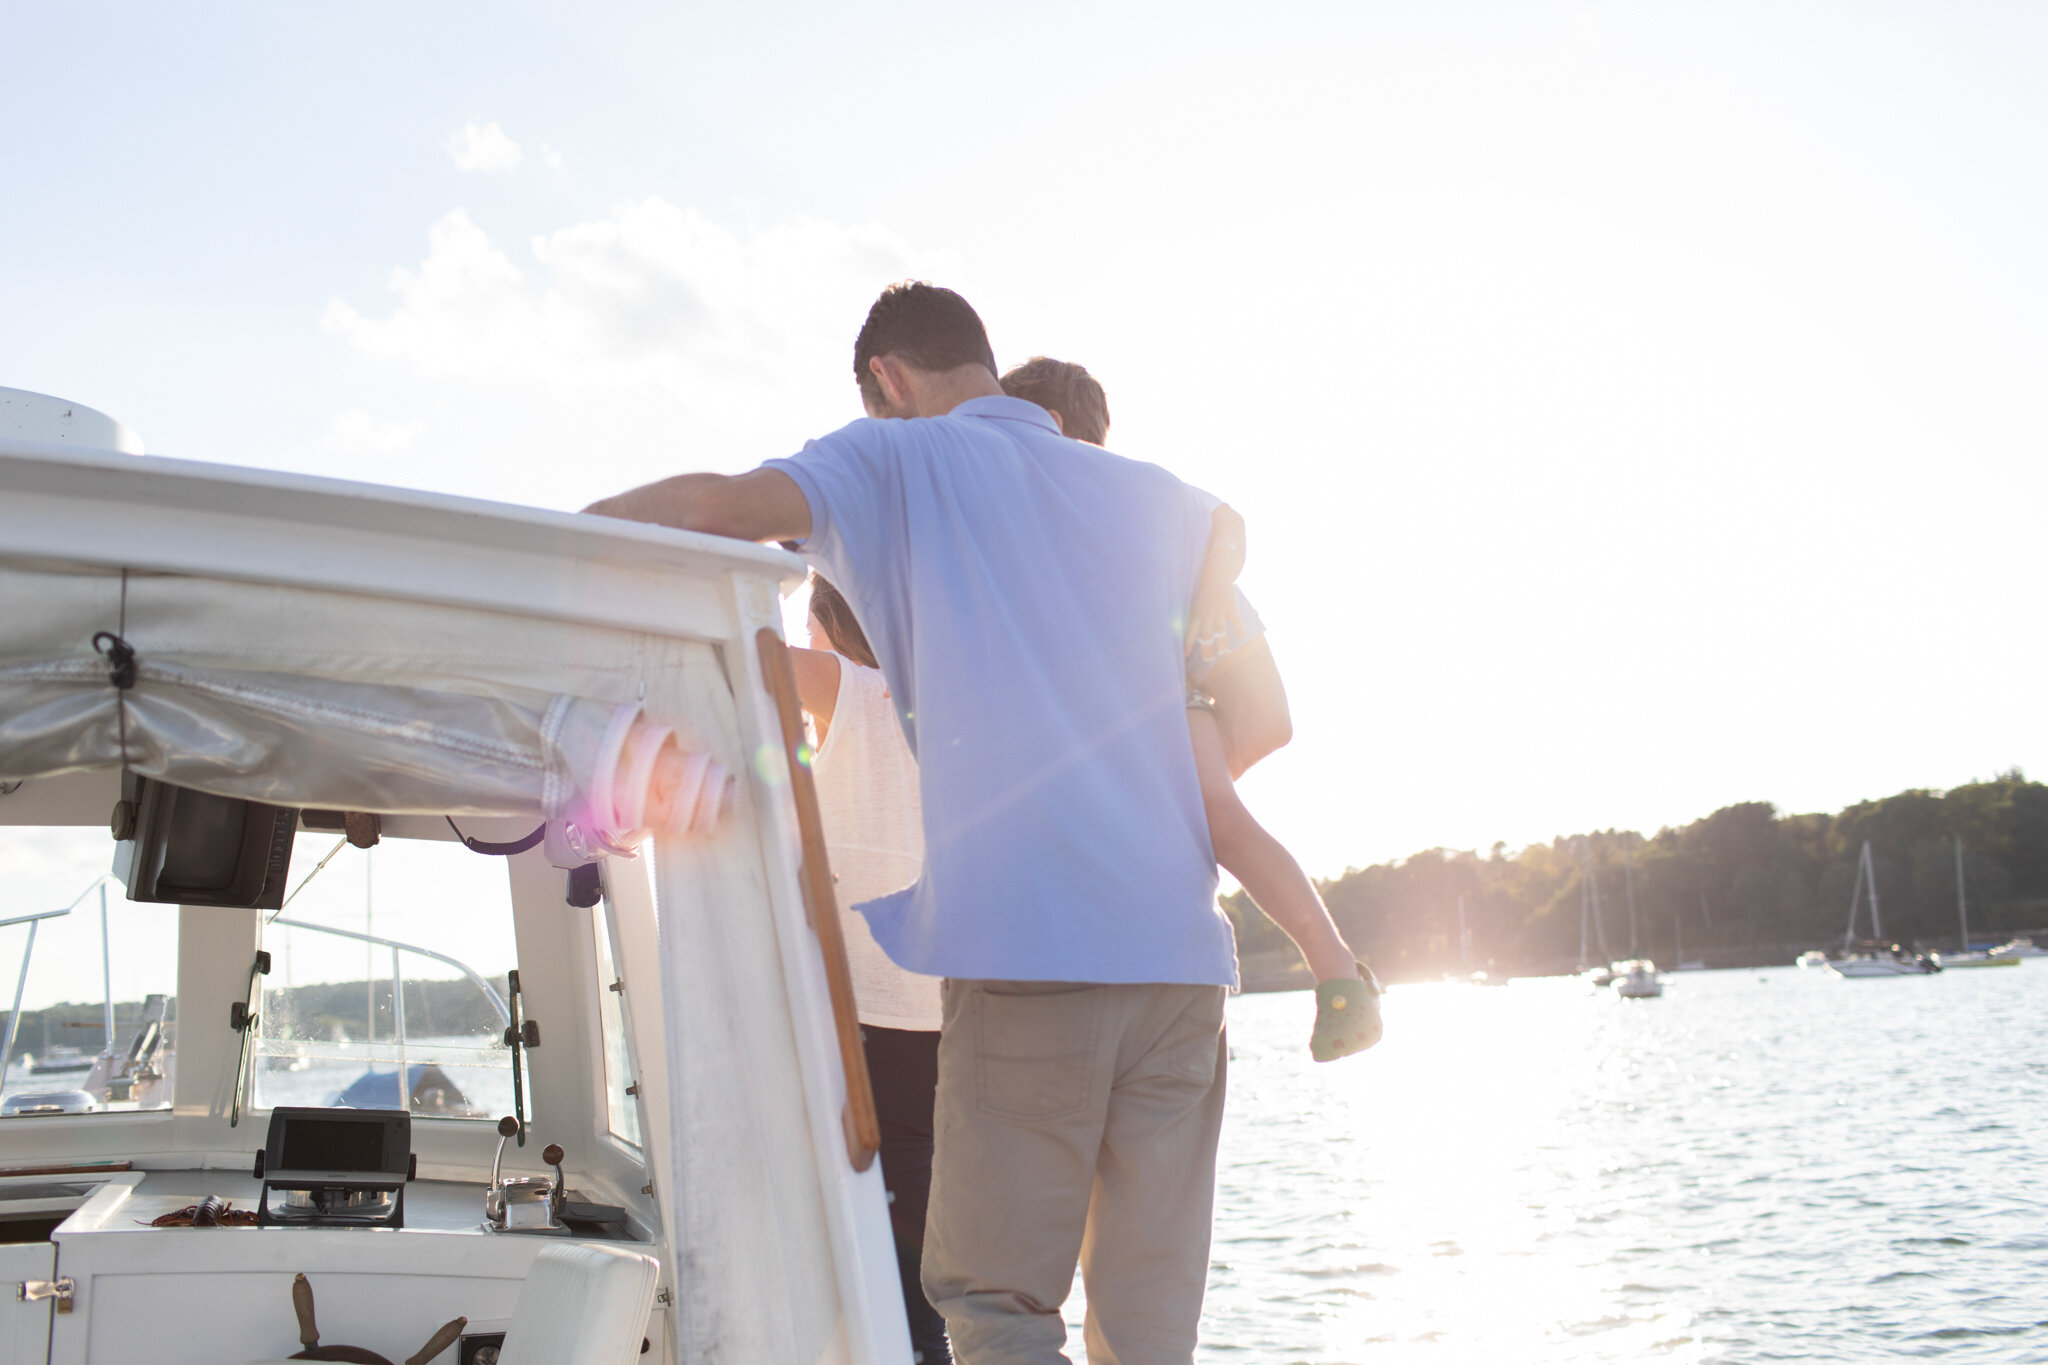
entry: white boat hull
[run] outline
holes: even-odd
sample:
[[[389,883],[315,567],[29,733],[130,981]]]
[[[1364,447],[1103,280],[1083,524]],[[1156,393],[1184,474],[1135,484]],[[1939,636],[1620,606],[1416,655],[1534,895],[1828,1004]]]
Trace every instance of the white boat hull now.
[[[1927,975],[1929,970],[1916,960],[1903,960],[1888,958],[1859,958],[1829,962],[1829,969],[1846,978],[1866,978]]]

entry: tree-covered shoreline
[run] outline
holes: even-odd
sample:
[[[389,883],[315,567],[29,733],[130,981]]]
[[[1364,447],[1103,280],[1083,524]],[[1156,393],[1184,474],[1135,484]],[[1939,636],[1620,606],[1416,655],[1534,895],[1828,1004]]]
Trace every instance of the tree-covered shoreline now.
[[[1586,960],[1597,962],[1640,955],[1673,966],[1674,945],[1713,966],[1789,961],[1801,948],[1841,944],[1862,843],[1871,843],[1887,940],[1950,949],[1958,940],[1955,843],[1962,842],[1972,939],[1980,943],[2048,924],[2048,787],[2015,771],[1943,792],[1914,789],[1828,814],[1780,814],[1770,802],[1737,803],[1686,825],[1649,834],[1615,829],[1565,836],[1512,853],[1497,843],[1488,854],[1433,848],[1397,861],[1352,870],[1317,884],[1346,940],[1387,980],[1418,980],[1479,968],[1506,976],[1569,971],[1579,962],[1582,905],[1597,889],[1607,952],[1594,939]],[[1247,969],[1285,963],[1292,948],[1242,891],[1224,899]],[[1461,961],[1457,909],[1461,896],[1471,947]],[[1633,944],[1627,903],[1631,881],[1635,904]]]

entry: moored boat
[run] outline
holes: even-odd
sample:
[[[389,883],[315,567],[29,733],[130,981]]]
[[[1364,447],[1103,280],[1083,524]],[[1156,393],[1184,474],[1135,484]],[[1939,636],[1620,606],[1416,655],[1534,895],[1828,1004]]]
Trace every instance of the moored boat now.
[[[1855,954],[1831,960],[1827,964],[1830,970],[1845,978],[1868,978],[1925,975],[1940,972],[1941,966],[1927,955],[1911,953],[1895,946],[1891,953]]]
[[[1657,998],[1663,993],[1663,986],[1654,963],[1644,958],[1616,964],[1618,974],[1613,982],[1614,989],[1621,998],[1636,999]]]
[[[51,908],[116,862],[108,1004],[125,1022],[83,1081],[13,1073],[0,1115],[1,1361],[60,1365],[277,1359],[301,1347],[294,1274],[303,1272],[325,1336],[402,1360],[460,1316],[445,1362],[477,1360],[545,1324],[567,1362],[794,1360],[904,1365],[911,1357],[867,1079],[782,642],[780,590],[801,568],[780,551],[678,532],[334,481],[139,456],[124,441],[30,440],[16,424],[0,438],[0,838],[56,869],[33,903],[0,905],[0,972],[19,971],[18,1014],[99,993],[67,985],[80,954],[49,950],[86,917]]]
[[[1939,953],[1931,955],[1943,970],[1967,969],[1989,967],[2018,966],[2021,958],[2014,954],[2001,954],[1989,951],[1968,951],[1951,954]]]

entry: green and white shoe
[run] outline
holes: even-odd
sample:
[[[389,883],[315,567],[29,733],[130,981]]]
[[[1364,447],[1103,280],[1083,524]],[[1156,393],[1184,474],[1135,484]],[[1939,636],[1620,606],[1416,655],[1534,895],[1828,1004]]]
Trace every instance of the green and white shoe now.
[[[1380,1009],[1381,988],[1369,968],[1359,962],[1360,978],[1333,978],[1319,983],[1316,989],[1317,1015],[1310,1043],[1311,1055],[1316,1062],[1327,1062],[1368,1049],[1380,1040],[1383,1030]]]

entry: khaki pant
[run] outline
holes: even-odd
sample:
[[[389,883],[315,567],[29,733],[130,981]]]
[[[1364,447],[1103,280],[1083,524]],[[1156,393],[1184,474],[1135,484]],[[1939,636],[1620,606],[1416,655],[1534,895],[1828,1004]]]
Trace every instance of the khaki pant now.
[[[1060,1312],[1079,1262],[1087,1292],[1086,1344],[1090,1365],[1185,1365],[1192,1360],[1206,1278],[1226,1070],[1223,987],[948,980],[945,985],[935,1126],[935,1160],[923,1266],[925,1292],[944,1316],[961,1365],[1064,1362],[1065,1327]]]

